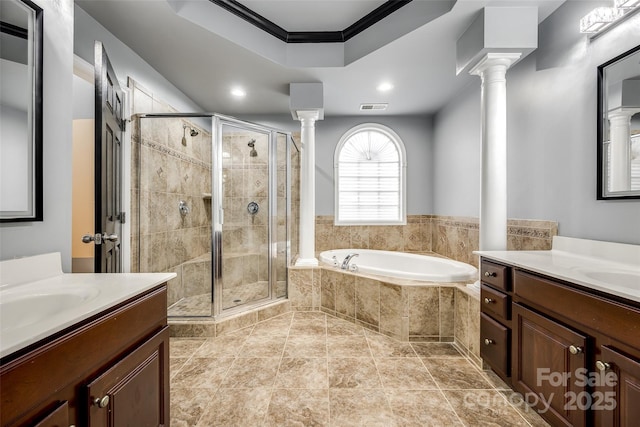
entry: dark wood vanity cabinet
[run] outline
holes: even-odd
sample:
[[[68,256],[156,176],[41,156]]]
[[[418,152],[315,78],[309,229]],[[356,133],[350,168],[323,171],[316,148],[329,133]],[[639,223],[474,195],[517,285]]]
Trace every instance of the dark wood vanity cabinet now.
[[[135,298],[125,302],[4,359],[0,367],[1,423],[2,427],[15,426],[63,427],[70,426],[160,426],[169,424],[169,336],[166,313],[166,285],[161,285]]]
[[[515,390],[523,394],[550,424],[556,426],[637,426],[640,419],[640,304],[593,291],[579,286],[508,265],[501,265],[482,258],[481,263],[482,284],[481,354],[485,362]],[[503,341],[511,341],[505,356]],[[507,301],[510,307],[508,311],[503,307]],[[498,281],[500,273],[504,279]]]
[[[482,357],[505,382],[511,384],[511,341],[512,337],[511,318],[511,302],[512,298],[510,269],[505,266],[482,260],[481,265],[481,339],[480,348]]]

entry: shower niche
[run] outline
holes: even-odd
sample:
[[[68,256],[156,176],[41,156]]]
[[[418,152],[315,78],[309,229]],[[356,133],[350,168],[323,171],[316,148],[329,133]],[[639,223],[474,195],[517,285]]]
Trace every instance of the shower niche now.
[[[175,272],[178,276],[168,284],[168,313],[170,317],[206,317],[220,318],[279,300],[287,297],[287,268],[291,257],[290,237],[297,232],[291,222],[291,161],[299,161],[298,150],[289,133],[219,115],[146,114],[135,116],[136,125],[132,141],[132,202],[134,217],[132,223],[132,268],[142,272]]]

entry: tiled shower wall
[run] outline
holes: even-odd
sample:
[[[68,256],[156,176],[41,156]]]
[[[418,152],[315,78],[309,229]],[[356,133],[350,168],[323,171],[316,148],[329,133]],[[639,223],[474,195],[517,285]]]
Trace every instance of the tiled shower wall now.
[[[181,118],[141,118],[134,114],[132,121],[131,203],[132,209],[131,222],[131,269],[135,272],[176,272],[179,276],[168,283],[169,304],[192,294],[210,292],[210,263],[191,262],[210,252],[211,232],[211,217],[210,200],[202,195],[211,192],[211,134],[194,123]],[[151,94],[130,79],[129,84],[133,94],[133,112],[138,113],[163,113],[176,112],[168,106],[154,99]],[[193,138],[186,132],[186,146],[181,143],[184,133],[183,124],[197,129],[199,134]],[[191,211],[186,217],[180,214],[178,207],[180,200],[185,200]]]
[[[395,226],[334,226],[332,216],[316,216],[316,253],[327,250],[344,248],[385,250],[409,252],[433,252],[478,267],[478,257],[472,253],[479,248],[479,222],[478,218],[425,215],[407,215],[407,225]],[[508,219],[507,228],[508,250],[550,250],[552,238],[558,231],[558,223],[552,221]]]

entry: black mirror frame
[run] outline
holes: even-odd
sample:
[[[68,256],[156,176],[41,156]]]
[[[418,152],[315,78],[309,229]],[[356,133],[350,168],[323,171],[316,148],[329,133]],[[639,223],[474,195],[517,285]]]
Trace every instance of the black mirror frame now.
[[[598,66],[597,71],[597,160],[597,200],[619,200],[640,199],[640,195],[633,195],[611,196],[605,194],[604,164],[603,139],[604,134],[603,123],[604,118],[603,114],[605,84],[604,83],[604,69],[608,66],[628,56],[640,51],[640,45],[637,46]]]
[[[34,11],[34,76],[35,80],[33,90],[33,127],[32,131],[33,141],[33,164],[34,168],[33,175],[33,184],[34,198],[33,215],[27,216],[0,218],[0,223],[19,222],[30,222],[43,221],[43,29],[43,9],[30,0],[19,0],[25,5]]]

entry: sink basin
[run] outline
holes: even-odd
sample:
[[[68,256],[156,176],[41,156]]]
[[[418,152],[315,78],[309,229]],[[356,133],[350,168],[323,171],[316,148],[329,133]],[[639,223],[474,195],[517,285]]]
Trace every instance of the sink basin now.
[[[0,332],[18,329],[47,319],[61,312],[78,306],[85,302],[95,298],[100,293],[97,288],[77,286],[48,289],[25,287],[0,293]]]
[[[595,280],[603,282],[618,287],[640,290],[640,273],[626,272],[600,271],[588,271],[584,272],[585,276]]]

